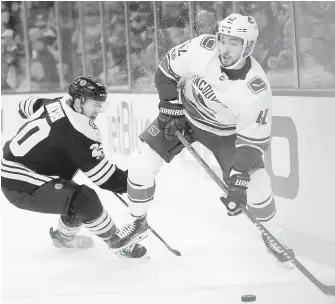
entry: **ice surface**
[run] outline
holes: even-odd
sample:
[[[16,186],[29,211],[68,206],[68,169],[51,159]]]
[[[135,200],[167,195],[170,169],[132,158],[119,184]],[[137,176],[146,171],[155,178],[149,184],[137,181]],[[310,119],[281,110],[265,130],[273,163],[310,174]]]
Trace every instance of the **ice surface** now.
[[[204,178],[200,170],[185,170],[176,162],[163,168],[157,179],[156,198],[149,211],[149,223],[172,247],[183,252],[181,257],[173,256],[151,233],[144,242],[151,256],[151,260],[128,260],[114,257],[102,241],[97,240],[94,248],[84,252],[60,250],[52,247],[48,234],[48,228],[57,221],[58,216],[33,213],[17,209],[2,198],[2,304],[19,304],[102,303],[118,304],[125,303],[167,303],[171,304],[182,303],[238,304],[242,294],[256,294],[258,304],[326,304],[335,303],[335,298],[325,296],[315,287],[297,270],[287,270],[278,265],[272,256],[267,253],[256,228],[242,215],[238,217],[230,218],[225,215],[225,210],[219,199],[220,191],[214,183]],[[99,196],[117,224],[121,225],[127,218],[126,208],[111,194],[103,190],[98,190]],[[335,285],[335,270],[305,259],[298,259],[323,282]],[[126,167],[127,157],[116,157],[115,161]],[[78,175],[77,180],[92,185],[84,178]]]

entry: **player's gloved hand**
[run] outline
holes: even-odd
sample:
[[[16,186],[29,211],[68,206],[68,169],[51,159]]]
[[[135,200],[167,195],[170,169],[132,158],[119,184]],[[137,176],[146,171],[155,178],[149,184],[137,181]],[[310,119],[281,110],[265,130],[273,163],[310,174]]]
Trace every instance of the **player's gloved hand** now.
[[[182,133],[185,129],[189,129],[187,124],[184,113],[184,108],[182,104],[178,104],[166,101],[159,102],[159,110],[160,112],[158,118],[158,125],[160,129],[164,131],[166,139],[170,140],[176,138],[175,133],[178,131]]]
[[[247,191],[250,180],[250,175],[245,173],[237,172],[239,171],[232,170],[229,181],[228,186],[228,193],[227,198],[221,197],[220,199],[226,207],[228,211],[228,216],[235,216],[240,214],[243,212],[239,208],[240,205],[246,206],[247,200]]]
[[[120,169],[115,165],[116,169],[111,178],[111,182],[113,186],[113,188],[111,188],[112,191],[119,194],[122,194],[127,192],[127,186],[128,170],[124,171]]]

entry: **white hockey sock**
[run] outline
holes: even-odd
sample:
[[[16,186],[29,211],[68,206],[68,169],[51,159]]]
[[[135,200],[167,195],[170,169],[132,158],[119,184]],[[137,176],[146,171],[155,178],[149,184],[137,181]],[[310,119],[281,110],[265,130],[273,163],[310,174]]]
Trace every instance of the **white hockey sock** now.
[[[269,222],[264,222],[263,224],[270,232],[272,234],[277,237],[283,229],[283,224],[282,222],[279,214],[278,211],[277,211],[275,216],[268,221]]]
[[[154,184],[150,186],[137,184],[133,182],[128,179],[127,188],[127,192],[129,200],[129,204],[130,212],[133,216],[138,217],[145,215],[148,211],[150,203],[153,200],[155,191],[156,184],[154,182]]]
[[[59,232],[62,236],[63,238],[68,239],[72,239],[79,231],[81,226],[73,227],[69,226],[63,221],[61,216],[60,215],[58,223],[58,227],[57,227]]]
[[[107,240],[111,238],[111,236],[115,234],[116,230],[116,227],[110,215],[105,208],[103,210],[100,216],[94,220],[90,222],[86,223],[84,223],[85,227],[87,228],[96,235],[103,240]]]

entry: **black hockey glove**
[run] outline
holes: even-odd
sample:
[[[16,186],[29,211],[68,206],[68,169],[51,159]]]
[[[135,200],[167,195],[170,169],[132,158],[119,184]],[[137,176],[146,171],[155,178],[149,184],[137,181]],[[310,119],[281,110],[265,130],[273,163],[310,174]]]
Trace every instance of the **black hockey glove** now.
[[[175,133],[178,131],[182,133],[188,127],[184,113],[184,106],[181,104],[174,104],[170,102],[166,101],[159,102],[159,110],[160,112],[158,118],[158,125],[160,129],[164,132],[166,139],[170,140],[176,138]]]
[[[127,186],[128,170],[124,171],[120,169],[115,165],[116,169],[111,178],[112,187],[110,190],[116,193],[121,194],[126,193],[127,191]]]
[[[233,171],[233,173],[230,177],[228,185],[228,193],[227,198],[221,197],[220,199],[226,207],[228,211],[228,216],[235,216],[240,214],[243,212],[239,208],[240,204],[246,206],[247,200],[247,191],[250,180],[249,174],[243,173],[237,171]]]

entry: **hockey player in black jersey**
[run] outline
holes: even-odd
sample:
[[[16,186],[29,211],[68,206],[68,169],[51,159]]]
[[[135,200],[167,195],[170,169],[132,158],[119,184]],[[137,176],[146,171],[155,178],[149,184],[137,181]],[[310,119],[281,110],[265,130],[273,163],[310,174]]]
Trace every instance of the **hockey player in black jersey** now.
[[[111,237],[116,233],[117,229],[110,215],[104,207],[95,191],[86,185],[79,185],[71,180],[79,169],[84,172],[88,178],[101,188],[121,194],[126,192],[127,184],[127,172],[120,169],[106,158],[103,151],[100,132],[93,122],[103,107],[107,97],[107,91],[103,84],[89,77],[78,77],[70,86],[68,96],[52,99],[46,99],[31,97],[19,103],[19,114],[27,120],[12,139],[4,144],[1,174],[2,191],[5,197],[14,205],[19,208],[41,213],[60,214],[59,220],[56,228],[50,227],[50,235],[55,247],[87,249],[93,245],[93,238],[77,234],[83,225],[101,239],[111,248]],[[131,258],[139,258],[146,255],[146,248],[138,243],[119,250],[116,254]]]

